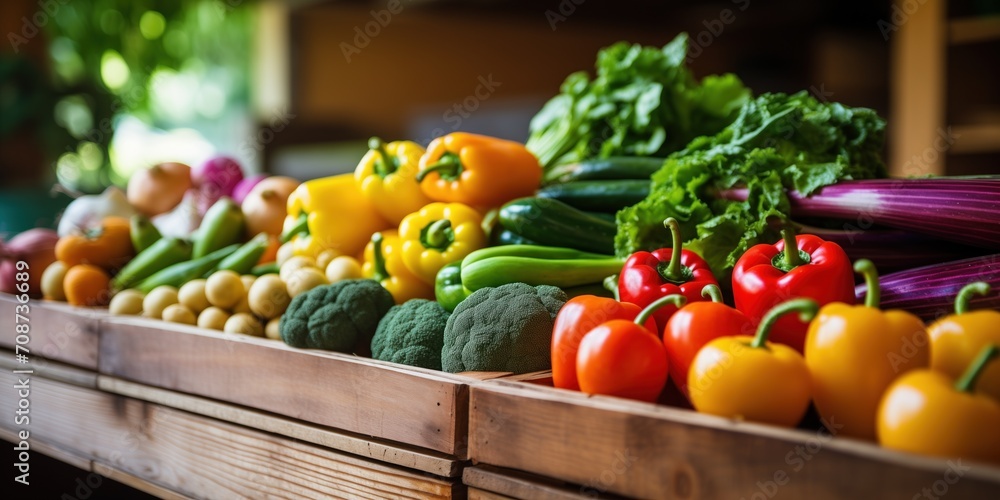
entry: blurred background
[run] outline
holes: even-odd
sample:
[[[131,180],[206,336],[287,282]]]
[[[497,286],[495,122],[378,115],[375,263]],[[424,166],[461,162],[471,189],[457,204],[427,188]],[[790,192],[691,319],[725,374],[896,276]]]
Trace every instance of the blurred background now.
[[[166,160],[194,164],[216,152],[236,156],[250,172],[263,171],[306,179],[354,169],[371,135],[422,142],[456,129],[526,140],[529,120],[572,71],[592,70],[598,49],[620,40],[662,46],[682,30],[691,34],[690,64],[698,76],[734,71],[755,92],[808,90],[823,99],[873,108],[889,120],[887,158],[895,175],[1000,173],[1000,0],[853,0],[805,2],[790,0],[655,1],[539,0],[3,0],[0,9],[0,217],[5,222],[28,204],[45,215],[24,225],[46,225],[73,194],[98,192],[110,184],[123,185],[132,171]],[[0,227],[2,233],[25,228]]]

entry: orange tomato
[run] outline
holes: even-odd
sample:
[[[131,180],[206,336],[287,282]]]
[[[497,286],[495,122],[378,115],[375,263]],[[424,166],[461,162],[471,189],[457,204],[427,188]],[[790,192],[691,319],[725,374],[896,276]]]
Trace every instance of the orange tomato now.
[[[68,267],[72,267],[82,264],[89,264],[100,267],[107,271],[115,271],[128,262],[134,254],[134,250],[130,236],[130,224],[128,219],[121,217],[105,217],[102,222],[100,227],[90,230],[83,234],[68,235],[61,238],[56,245],[55,252],[56,258],[61,261]]]
[[[110,276],[105,270],[97,266],[88,264],[80,264],[72,267],[67,271],[63,283],[64,291],[68,303],[77,306],[100,306],[107,305],[110,300],[109,284]]]

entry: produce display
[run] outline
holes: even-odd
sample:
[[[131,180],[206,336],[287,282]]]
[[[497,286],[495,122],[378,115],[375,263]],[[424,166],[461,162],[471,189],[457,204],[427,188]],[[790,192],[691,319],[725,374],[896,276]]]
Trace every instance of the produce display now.
[[[10,260],[27,260],[44,271],[26,290],[77,306],[106,306],[112,312],[279,340],[294,348],[336,351],[432,370],[525,373],[552,369],[552,384],[559,389],[691,407],[698,412],[788,427],[801,426],[811,406],[824,423],[836,418],[840,434],[911,452],[1000,462],[1000,363],[995,362],[1000,333],[1000,176],[889,179],[882,158],[886,124],[874,111],[816,99],[807,93],[754,95],[732,74],[695,79],[686,65],[687,37],[683,35],[661,49],[619,43],[598,53],[596,78],[574,73],[531,122],[527,144],[459,131],[435,139],[425,149],[415,142],[372,139],[355,172],[299,182],[285,177],[245,176],[236,160],[219,156],[193,168],[175,162],[157,165],[133,175],[124,193],[116,188],[72,202],[57,233],[40,229],[14,238],[0,249],[0,289],[16,292]]]

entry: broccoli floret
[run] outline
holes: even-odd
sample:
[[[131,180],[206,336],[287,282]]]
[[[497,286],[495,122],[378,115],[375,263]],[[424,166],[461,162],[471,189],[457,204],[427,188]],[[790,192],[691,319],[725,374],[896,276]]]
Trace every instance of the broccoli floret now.
[[[331,285],[319,286],[294,298],[280,319],[279,330],[283,341],[292,347],[319,349],[367,355],[372,337],[380,320],[394,304],[391,294],[373,280],[359,279],[341,281]]]
[[[444,332],[449,314],[442,306],[435,301],[420,299],[414,299],[391,308],[380,322],[371,343],[372,357],[376,359],[437,370],[441,370],[441,356]]]
[[[532,286],[522,283],[512,283],[496,287],[482,288],[460,303],[446,323],[442,355],[442,366],[444,371],[455,373],[465,371],[499,371],[519,373],[550,369],[550,347],[554,319],[558,311],[567,300],[566,294],[556,286]]]

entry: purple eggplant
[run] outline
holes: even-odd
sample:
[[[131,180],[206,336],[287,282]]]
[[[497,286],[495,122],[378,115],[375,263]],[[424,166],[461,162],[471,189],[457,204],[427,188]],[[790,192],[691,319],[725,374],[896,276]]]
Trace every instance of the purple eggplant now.
[[[900,309],[908,311],[928,321],[953,313],[955,297],[963,286],[976,281],[985,281],[994,290],[1000,290],[1000,254],[989,255],[932,265],[884,275],[879,278],[881,290],[881,308],[886,309]],[[989,308],[1000,309],[1000,293],[992,293],[985,296],[973,296],[969,303],[970,309],[979,308]],[[868,287],[861,283],[855,290],[858,301],[862,302]],[[907,249],[900,248],[901,253]]]
[[[847,220],[845,230],[866,230],[875,225],[907,230],[941,239],[984,248],[1000,249],[1000,177],[956,178],[940,177],[921,179],[884,179],[841,182],[824,188],[808,198],[794,191],[788,192],[792,217],[817,217]],[[718,196],[724,199],[746,200],[747,189],[730,189],[718,192]]]

